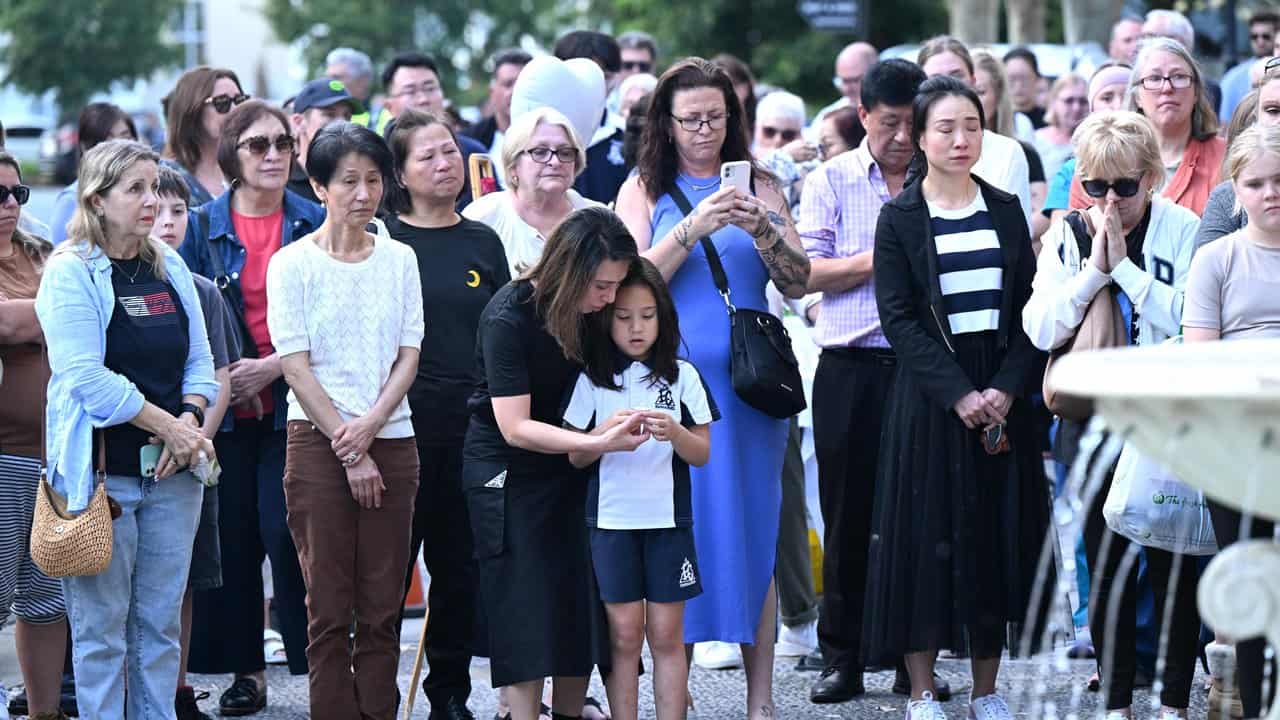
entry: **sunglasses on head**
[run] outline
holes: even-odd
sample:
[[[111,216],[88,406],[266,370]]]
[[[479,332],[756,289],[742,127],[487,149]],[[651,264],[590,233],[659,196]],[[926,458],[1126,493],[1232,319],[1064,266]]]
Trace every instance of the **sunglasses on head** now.
[[[1116,195],[1122,198],[1134,197],[1140,189],[1140,178],[1122,178],[1111,181],[1100,179],[1094,179],[1082,180],[1081,185],[1088,196],[1095,198],[1104,198],[1110,190],[1114,189]]]
[[[643,61],[623,61],[620,68],[624,71],[632,71],[642,73],[647,73],[651,71],[652,67],[652,63]]]
[[[791,142],[798,138],[800,134],[799,130],[789,129],[781,129],[763,125],[760,129],[764,138],[772,140],[776,136],[780,136],[784,142]]]
[[[19,205],[24,205],[28,202],[30,195],[30,187],[19,184],[7,187],[0,184],[0,204],[6,203],[11,195]]]
[[[212,105],[218,114],[227,114],[234,107],[250,99],[247,94],[241,93],[234,96],[223,94],[207,98],[203,104]]]
[[[237,144],[237,148],[247,148],[251,154],[260,156],[265,155],[272,146],[282,154],[292,153],[295,145],[294,137],[283,133],[272,140],[264,136],[254,136],[241,141]]]

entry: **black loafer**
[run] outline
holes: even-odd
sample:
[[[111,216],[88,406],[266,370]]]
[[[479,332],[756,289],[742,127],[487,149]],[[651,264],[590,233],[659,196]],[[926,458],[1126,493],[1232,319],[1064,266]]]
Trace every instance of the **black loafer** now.
[[[952,691],[949,683],[935,672],[933,676],[935,690],[934,695],[936,702],[948,702],[952,697]],[[911,696],[911,684],[909,674],[902,670],[897,670],[892,691],[896,695]]]
[[[439,706],[432,702],[431,710],[427,720],[475,720],[475,716],[467,707],[464,701],[455,698],[451,698],[447,701]]]
[[[829,667],[824,670],[812,687],[810,693],[810,702],[817,704],[840,703],[849,701],[855,697],[865,694],[865,688],[861,672],[856,672],[850,669],[835,667]]]
[[[267,692],[265,687],[260,688],[256,680],[251,677],[243,677],[235,680],[230,688],[221,695],[219,703],[219,715],[235,717],[253,715],[265,709],[267,702]]]
[[[198,701],[209,697],[209,692],[202,692],[196,693],[192,687],[187,686],[178,688],[175,699],[175,715],[178,720],[212,720],[211,716],[199,710]]]

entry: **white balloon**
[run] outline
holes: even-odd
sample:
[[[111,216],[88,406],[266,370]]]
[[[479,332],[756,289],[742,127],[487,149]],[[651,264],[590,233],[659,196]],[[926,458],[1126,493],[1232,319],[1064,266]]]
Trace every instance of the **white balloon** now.
[[[587,58],[576,58],[564,61],[549,54],[535,58],[522,69],[514,86],[511,104],[511,116],[514,121],[523,113],[540,107],[549,106],[565,115],[575,128],[584,147],[588,145],[601,124],[607,96],[605,77],[598,64]]]

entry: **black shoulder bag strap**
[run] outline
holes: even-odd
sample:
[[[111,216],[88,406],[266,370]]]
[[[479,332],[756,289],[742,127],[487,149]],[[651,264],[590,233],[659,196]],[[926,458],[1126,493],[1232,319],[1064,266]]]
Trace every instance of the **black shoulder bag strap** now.
[[[709,237],[702,237],[699,241],[707,258],[714,284],[722,297],[731,316],[736,312],[736,308],[732,303],[730,297],[730,290],[727,277],[717,250]],[[687,197],[674,183],[669,189],[669,194],[677,206],[687,218],[692,212],[692,206]]]
[[[205,240],[210,263],[213,271],[213,281],[220,292],[240,332],[241,338],[241,358],[258,358],[257,345],[247,325],[243,310],[243,298],[238,283],[233,283],[228,275],[220,253],[215,249],[209,232],[210,222],[207,208],[202,211],[197,210],[194,214],[198,222],[197,233]]]

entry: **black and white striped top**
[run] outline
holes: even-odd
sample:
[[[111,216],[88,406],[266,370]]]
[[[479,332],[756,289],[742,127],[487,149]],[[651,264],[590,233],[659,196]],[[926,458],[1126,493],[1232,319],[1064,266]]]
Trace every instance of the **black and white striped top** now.
[[[1002,252],[994,226],[981,192],[967,207],[953,210],[944,209],[932,203],[928,205],[939,262],[939,278],[945,309],[952,334],[995,331],[999,328],[1003,281],[1003,261]]]

